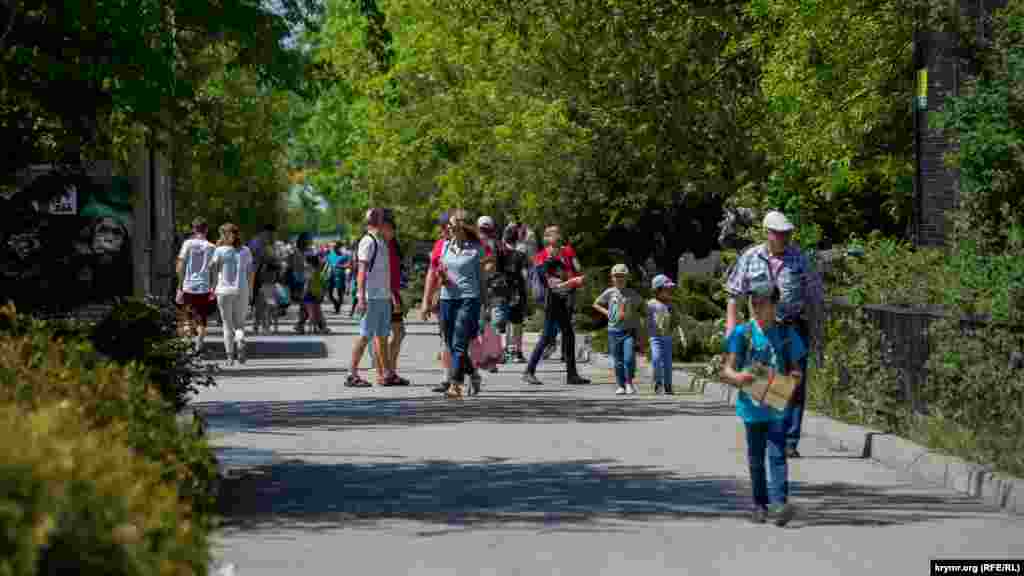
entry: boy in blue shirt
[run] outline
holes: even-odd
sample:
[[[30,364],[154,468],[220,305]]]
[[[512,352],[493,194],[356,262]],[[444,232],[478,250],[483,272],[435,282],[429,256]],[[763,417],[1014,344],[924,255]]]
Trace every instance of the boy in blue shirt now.
[[[787,374],[799,380],[800,376],[799,362],[805,355],[804,345],[795,329],[775,323],[779,291],[770,281],[751,283],[749,291],[753,314],[753,320],[735,328],[726,343],[727,356],[722,372],[723,380],[739,387],[748,386],[754,379],[751,369],[757,363],[777,372]],[[785,526],[797,512],[788,501],[788,467],[785,448],[784,412],[765,404],[756,403],[745,391],[739,391],[736,404],[736,413],[744,422],[748,451],[748,457],[755,508],[751,520],[756,523],[764,523],[769,512],[774,513],[776,526]]]

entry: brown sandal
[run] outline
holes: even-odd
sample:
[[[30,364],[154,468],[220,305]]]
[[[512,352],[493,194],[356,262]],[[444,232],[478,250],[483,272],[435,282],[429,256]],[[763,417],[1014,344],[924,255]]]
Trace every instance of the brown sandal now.
[[[462,384],[452,382],[454,383],[450,383],[449,387],[446,393],[447,398],[452,399],[463,399]]]

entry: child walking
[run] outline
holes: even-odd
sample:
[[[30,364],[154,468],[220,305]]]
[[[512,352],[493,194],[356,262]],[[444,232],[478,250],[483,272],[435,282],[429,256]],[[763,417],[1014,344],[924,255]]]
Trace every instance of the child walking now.
[[[800,375],[799,362],[805,354],[803,342],[794,328],[776,323],[776,306],[779,300],[779,290],[767,279],[760,282],[752,282],[749,291],[753,315],[751,322],[736,327],[728,337],[726,344],[727,357],[722,372],[723,379],[739,387],[747,386],[754,381],[753,368],[759,365],[777,373],[788,374],[799,381]],[[796,510],[788,501],[788,467],[785,446],[784,412],[765,404],[755,403],[747,393],[741,390],[738,394],[736,405],[737,416],[745,423],[748,459],[755,507],[751,521],[763,524],[769,514],[774,514],[776,526],[784,526],[794,517]]]
[[[636,370],[635,354],[636,350],[636,340],[641,314],[640,308],[642,300],[638,293],[626,286],[629,270],[624,264],[616,264],[611,271],[613,286],[605,290],[594,302],[593,308],[608,317],[608,336],[610,353],[615,365],[616,395],[635,394],[637,390],[633,382]]]
[[[311,325],[315,333],[324,334],[330,333],[322,313],[321,305],[323,282],[319,256],[315,252],[309,254],[306,259],[305,281],[303,303]]]
[[[655,296],[647,302],[647,322],[655,387],[655,395],[663,392],[668,395],[673,395],[672,378],[673,334],[676,327],[671,304],[672,289],[676,286],[666,275],[658,275],[651,281]]]

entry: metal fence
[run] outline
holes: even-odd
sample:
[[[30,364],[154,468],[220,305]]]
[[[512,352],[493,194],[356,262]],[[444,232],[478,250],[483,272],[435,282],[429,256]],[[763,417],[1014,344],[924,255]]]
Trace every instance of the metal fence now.
[[[879,347],[882,363],[897,369],[899,380],[898,385],[902,402],[916,413],[926,413],[927,407],[923,401],[921,392],[927,385],[927,361],[931,352],[929,337],[929,328],[935,321],[951,317],[950,313],[939,308],[907,307],[884,305],[870,305],[856,306],[841,298],[827,300],[821,315],[822,323],[814,333],[811,353],[821,362],[826,345],[827,333],[824,329],[824,323],[841,316],[862,312],[873,325],[880,330],[882,341]],[[960,317],[961,330],[970,330],[987,325],[989,320],[983,317]],[[1007,326],[1012,332],[1024,332],[1024,326]],[[1019,353],[1011,359],[1011,363],[1022,361]]]

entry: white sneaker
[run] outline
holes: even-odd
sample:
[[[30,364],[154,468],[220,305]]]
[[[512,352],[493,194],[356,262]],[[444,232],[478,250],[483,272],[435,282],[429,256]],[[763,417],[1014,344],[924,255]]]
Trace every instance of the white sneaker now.
[[[617,395],[623,395],[627,393],[627,389],[622,386],[618,386],[615,393]]]
[[[626,394],[632,395],[637,393],[637,390],[635,386],[631,383],[630,383],[626,385]]]
[[[246,343],[244,338],[238,338],[238,333],[236,331],[236,352],[239,364],[245,364],[246,360]]]

